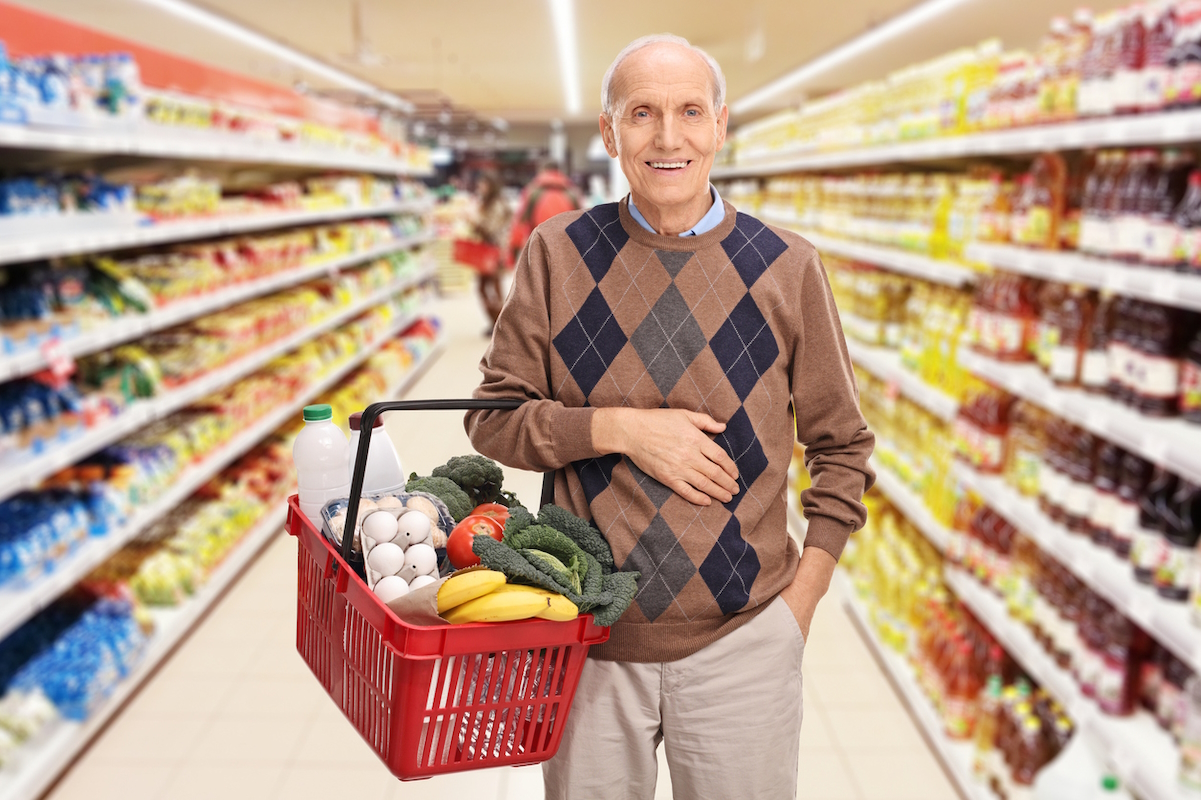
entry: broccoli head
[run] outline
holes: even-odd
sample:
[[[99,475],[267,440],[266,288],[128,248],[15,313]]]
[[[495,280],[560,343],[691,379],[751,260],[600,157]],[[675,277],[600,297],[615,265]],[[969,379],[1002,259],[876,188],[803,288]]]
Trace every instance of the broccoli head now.
[[[486,457],[476,454],[452,457],[447,463],[433,471],[433,476],[449,479],[458,485],[469,497],[474,507],[484,503],[495,502],[501,493],[503,480],[503,470],[497,463]]]
[[[456,523],[468,516],[475,507],[470,498],[455,482],[446,478],[433,476],[419,477],[414,473],[404,487],[407,492],[424,492],[434,495],[445,503],[451,516]]]

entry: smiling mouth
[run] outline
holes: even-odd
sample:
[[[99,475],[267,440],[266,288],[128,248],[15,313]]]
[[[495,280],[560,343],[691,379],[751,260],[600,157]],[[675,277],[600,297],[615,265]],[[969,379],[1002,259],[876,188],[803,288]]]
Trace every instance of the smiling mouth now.
[[[691,164],[691,160],[683,161],[651,161],[643,162],[654,171],[663,173],[674,172],[682,170]]]

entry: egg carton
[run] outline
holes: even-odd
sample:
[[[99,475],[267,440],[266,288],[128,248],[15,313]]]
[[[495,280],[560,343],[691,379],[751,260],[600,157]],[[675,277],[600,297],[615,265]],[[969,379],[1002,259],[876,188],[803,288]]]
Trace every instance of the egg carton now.
[[[424,492],[396,492],[383,494],[363,495],[357,515],[359,525],[372,513],[378,510],[388,510],[398,517],[405,509],[416,509],[421,511],[430,519],[432,544],[436,549],[445,548],[448,535],[453,530],[455,523],[445,503],[434,495]],[[322,510],[323,534],[332,542],[341,546],[349,503],[347,498],[330,501]],[[352,542],[354,553],[362,555],[357,527]]]

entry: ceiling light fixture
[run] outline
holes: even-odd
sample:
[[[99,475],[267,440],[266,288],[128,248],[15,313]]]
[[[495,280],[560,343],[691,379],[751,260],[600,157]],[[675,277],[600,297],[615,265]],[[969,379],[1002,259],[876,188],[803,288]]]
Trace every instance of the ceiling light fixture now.
[[[321,61],[227,18],[182,0],[139,0],[145,4],[170,13],[195,25],[205,28],[317,75],[346,88],[356,91],[387,107],[409,113],[416,109],[409,101]]]
[[[578,114],[581,110],[578,45],[576,31],[574,0],[549,0],[559,59],[559,67],[563,84],[566,110],[568,114]]]
[[[730,106],[731,113],[740,114],[763,105],[767,100],[802,84],[823,73],[910,31],[972,0],[928,0],[892,18],[844,44],[829,51],[799,67],[795,70],[741,98]]]

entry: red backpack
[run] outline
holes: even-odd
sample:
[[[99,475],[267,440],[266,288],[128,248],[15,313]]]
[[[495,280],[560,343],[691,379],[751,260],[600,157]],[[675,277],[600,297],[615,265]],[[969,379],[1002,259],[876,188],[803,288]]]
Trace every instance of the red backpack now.
[[[578,193],[566,178],[555,176],[547,176],[543,179],[537,179],[525,196],[520,211],[511,228],[507,265],[512,266],[516,261],[530,236],[536,227],[557,214],[582,208],[582,203]]]

